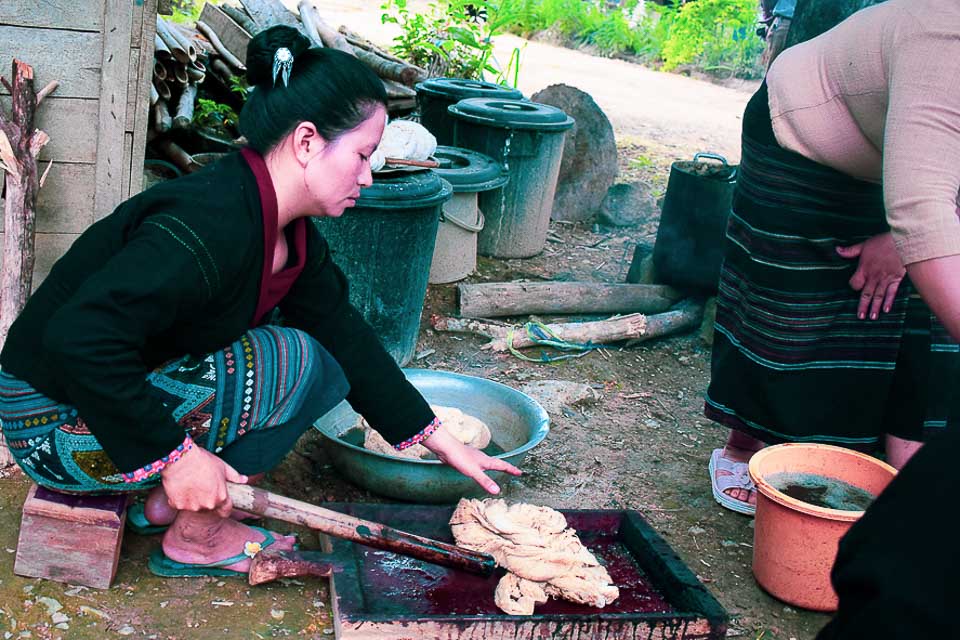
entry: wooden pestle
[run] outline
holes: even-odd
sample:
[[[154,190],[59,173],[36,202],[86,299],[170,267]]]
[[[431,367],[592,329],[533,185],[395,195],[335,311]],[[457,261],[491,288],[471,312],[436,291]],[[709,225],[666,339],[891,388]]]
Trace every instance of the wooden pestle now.
[[[379,523],[365,520],[276,494],[247,485],[228,483],[228,492],[235,508],[262,516],[309,527],[331,536],[418,559],[434,564],[482,575],[490,575],[496,567],[495,559],[489,555],[398,530]]]

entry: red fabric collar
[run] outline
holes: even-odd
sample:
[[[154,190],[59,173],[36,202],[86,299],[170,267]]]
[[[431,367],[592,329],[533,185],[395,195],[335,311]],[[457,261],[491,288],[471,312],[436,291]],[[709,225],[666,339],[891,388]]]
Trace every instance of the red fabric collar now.
[[[278,234],[278,206],[275,189],[264,159],[256,151],[245,147],[240,152],[253,172],[257,182],[262,210],[264,249],[263,269],[261,275],[258,302],[252,321],[251,327],[258,326],[267,314],[285,297],[304,268],[306,253],[307,218],[299,218],[292,222],[293,230],[293,242],[287,251],[295,254],[296,262],[275,274],[271,273]]]

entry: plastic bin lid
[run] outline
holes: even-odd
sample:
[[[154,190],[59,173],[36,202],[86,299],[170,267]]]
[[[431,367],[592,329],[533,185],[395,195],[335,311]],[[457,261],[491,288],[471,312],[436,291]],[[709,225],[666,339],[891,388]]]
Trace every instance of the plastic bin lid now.
[[[429,95],[445,97],[457,101],[467,98],[484,97],[497,97],[507,99],[522,99],[523,95],[519,90],[501,85],[488,82],[458,78],[431,78],[415,85],[416,91]]]
[[[432,170],[425,170],[380,177],[376,175],[372,185],[361,190],[359,198],[356,203],[355,209],[417,209],[438,205],[450,199],[453,192],[452,186]]]
[[[449,146],[438,146],[433,155],[441,166],[433,171],[452,184],[453,192],[480,192],[490,190],[502,186],[509,180],[509,176],[503,166],[488,156],[472,150]]]
[[[490,98],[469,98],[448,107],[448,112],[455,117],[472,123],[501,128],[547,131],[564,131],[572,127],[575,121],[562,110],[553,106],[527,101]]]

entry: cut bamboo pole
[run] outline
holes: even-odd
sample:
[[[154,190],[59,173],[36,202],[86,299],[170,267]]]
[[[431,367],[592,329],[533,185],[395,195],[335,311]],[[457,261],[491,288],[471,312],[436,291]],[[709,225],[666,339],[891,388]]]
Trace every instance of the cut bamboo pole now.
[[[182,129],[188,128],[192,122],[197,92],[197,85],[193,83],[189,83],[184,87],[177,104],[176,114],[173,119],[173,128]]]
[[[216,51],[218,55],[235,68],[240,71],[246,71],[245,65],[225,47],[219,37],[212,28],[202,21],[198,20],[196,24],[198,29],[210,42]]]

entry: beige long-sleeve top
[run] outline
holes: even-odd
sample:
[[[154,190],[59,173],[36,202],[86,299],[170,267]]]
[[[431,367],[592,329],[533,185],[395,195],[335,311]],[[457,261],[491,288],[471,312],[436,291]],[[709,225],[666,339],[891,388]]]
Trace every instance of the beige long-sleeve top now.
[[[883,183],[887,218],[904,264],[960,253],[960,211],[957,204],[960,187],[960,0],[892,0],[860,11],[821,36],[784,51],[768,72],[769,103],[775,136],[782,146],[854,177]]]

